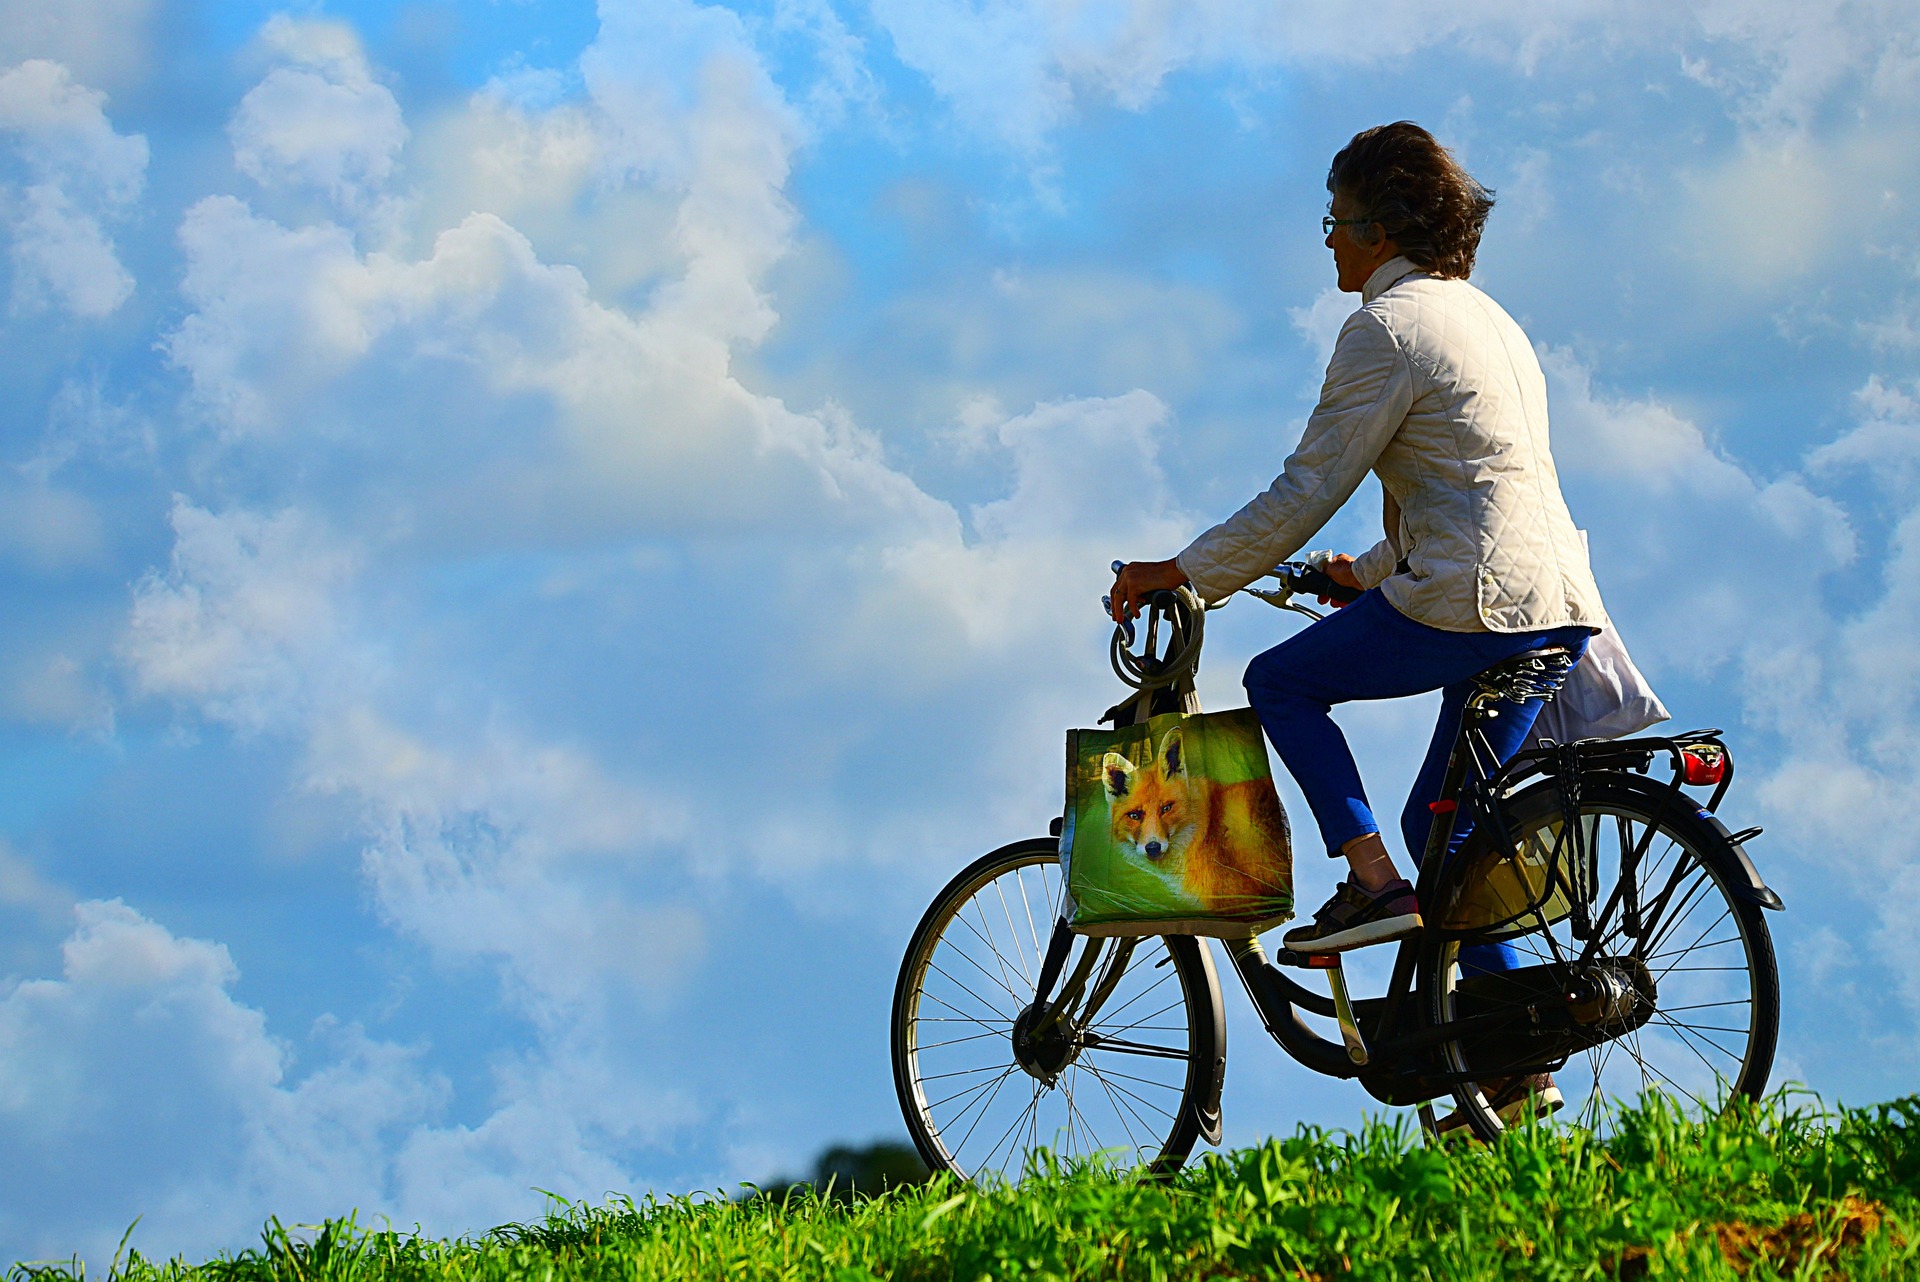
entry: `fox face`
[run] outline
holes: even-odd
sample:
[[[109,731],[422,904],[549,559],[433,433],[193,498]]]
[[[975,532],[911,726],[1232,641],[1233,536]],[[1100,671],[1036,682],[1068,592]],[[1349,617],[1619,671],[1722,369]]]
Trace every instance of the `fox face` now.
[[[1242,913],[1290,892],[1290,860],[1288,827],[1270,782],[1263,777],[1222,784],[1191,772],[1181,727],[1171,728],[1147,761],[1137,765],[1119,752],[1105,752],[1097,767],[1108,805],[1111,849],[1124,861],[1166,886],[1173,903],[1210,915]]]
[[[1108,800],[1113,846],[1128,855],[1143,858],[1150,865],[1164,867],[1174,865],[1192,836],[1194,817],[1180,728],[1170,729],[1149,765],[1136,765],[1117,752],[1105,753],[1100,769]]]

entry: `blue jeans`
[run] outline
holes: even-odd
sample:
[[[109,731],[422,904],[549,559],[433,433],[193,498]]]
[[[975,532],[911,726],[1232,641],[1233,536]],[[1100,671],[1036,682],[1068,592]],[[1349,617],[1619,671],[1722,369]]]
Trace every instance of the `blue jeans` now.
[[[1419,623],[1396,611],[1376,589],[1253,659],[1244,678],[1249,700],[1273,746],[1303,792],[1332,858],[1353,838],[1380,831],[1346,740],[1329,714],[1332,704],[1403,697],[1441,689],[1442,709],[1425,758],[1401,815],[1401,833],[1416,868],[1424,854],[1432,816],[1428,805],[1438,799],[1474,674],[1531,650],[1558,644],[1583,654],[1591,634],[1584,625],[1521,633],[1450,632]],[[1497,705],[1500,715],[1481,727],[1501,763],[1519,750],[1538,712],[1539,702]],[[1469,970],[1505,971],[1519,965],[1517,953],[1502,944],[1463,949],[1462,965]],[[1458,817],[1449,854],[1463,842],[1471,826],[1464,811]]]

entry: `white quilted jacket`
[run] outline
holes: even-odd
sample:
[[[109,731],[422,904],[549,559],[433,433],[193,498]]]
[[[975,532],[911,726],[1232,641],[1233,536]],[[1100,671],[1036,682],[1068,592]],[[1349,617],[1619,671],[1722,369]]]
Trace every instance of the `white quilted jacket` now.
[[[1203,599],[1219,600],[1296,553],[1347,500],[1370,469],[1384,485],[1386,539],[1358,558],[1353,569],[1362,585],[1380,586],[1390,605],[1418,622],[1449,631],[1523,632],[1574,624],[1602,628],[1607,620],[1585,550],[1563,498],[1549,448],[1546,386],[1527,336],[1497,303],[1466,281],[1431,277],[1400,257],[1377,269],[1364,288],[1362,305],[1342,327],[1321,394],[1301,441],[1270,488],[1191,543],[1176,559]]]

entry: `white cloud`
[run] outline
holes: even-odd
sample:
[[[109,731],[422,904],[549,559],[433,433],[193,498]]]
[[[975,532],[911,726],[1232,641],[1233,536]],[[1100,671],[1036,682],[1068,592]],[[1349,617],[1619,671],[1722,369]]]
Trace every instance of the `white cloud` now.
[[[40,575],[57,576],[77,570],[99,567],[105,561],[106,539],[100,514],[93,503],[79,492],[47,484],[0,484],[0,555]]]
[[[1912,78],[1911,17],[1899,0],[1832,0],[1816,5],[1742,0],[1688,9],[1664,8],[1632,0],[1590,0],[1545,11],[1517,0],[1484,0],[1442,7],[1401,0],[1362,24],[1335,10],[1234,0],[1184,6],[1129,0],[877,0],[873,8],[903,61],[926,76],[966,125],[1030,157],[1083,101],[1107,101],[1138,110],[1177,72],[1378,65],[1427,48],[1451,45],[1531,75],[1548,56],[1576,47],[1671,56],[1677,46],[1695,77],[1725,93],[1734,112],[1757,125],[1805,125],[1832,94],[1849,85],[1883,86]]]
[[[1809,277],[1854,268],[1867,256],[1878,257],[1887,245],[1904,245],[1909,237],[1912,205],[1920,196],[1920,132],[1912,118],[1920,93],[1889,109],[1880,109],[1834,130],[1753,136],[1686,179],[1686,198],[1691,208],[1681,221],[1694,257],[1717,284],[1745,295],[1802,288]],[[1729,210],[1766,210],[1765,217],[1726,217]]]
[[[181,502],[175,509],[176,548],[169,571],[140,585],[125,654],[137,688],[239,729],[291,737],[305,748],[298,786],[347,798],[365,822],[364,872],[378,916],[451,969],[480,963],[498,972],[509,1006],[533,1027],[535,1044],[501,1066],[483,1122],[433,1128],[421,1083],[403,1075],[408,1055],[356,1039],[350,1067],[310,1075],[294,1092],[261,1094],[260,1134],[245,1137],[251,1159],[275,1171],[266,1193],[338,1215],[343,1196],[407,1222],[423,1215],[455,1232],[532,1212],[532,1186],[604,1189],[635,1186],[631,1150],[689,1122],[691,1106],[634,1065],[619,1027],[671,998],[704,951],[703,917],[651,889],[647,853],[690,836],[675,803],[614,779],[580,750],[539,744],[457,712],[447,742],[405,729],[382,705],[400,698],[418,674],[391,681],[375,655],[382,636],[353,603],[365,562],[298,512],[214,514]],[[168,950],[158,927],[141,928],[149,950],[184,957],[223,985],[233,977],[220,949]],[[239,1197],[226,1228],[194,1228],[194,1240],[233,1245],[240,1224],[286,1209]],[[308,1150],[339,1148],[329,1181],[312,1173]]]
[[[805,104],[810,122],[818,129],[838,123],[850,108],[875,106],[880,96],[879,85],[867,64],[865,41],[853,34],[829,0],[775,0],[770,27],[777,43],[791,41],[801,44],[810,58],[813,74],[805,90],[788,94]]]
[[[46,59],[70,67],[85,81],[117,88],[142,80],[149,68],[150,42],[158,0],[64,0],[54,5],[41,0],[0,0],[0,66],[32,59]]]
[[[334,592],[353,572],[351,556],[332,547],[313,523],[291,508],[269,517],[243,512],[221,518],[177,498],[172,517],[176,540],[168,574],[151,573],[137,586],[126,648],[137,690],[189,703],[210,717],[248,733],[303,720],[318,699],[333,694],[318,669],[353,660],[342,649],[347,639],[335,609]]]
[[[1288,308],[1288,315],[1296,330],[1314,346],[1318,364],[1323,367],[1329,364],[1341,330],[1358,305],[1357,296],[1344,293],[1336,286],[1328,286],[1319,293],[1307,308]]]
[[[14,654],[0,670],[0,712],[9,718],[32,725],[51,726],[110,734],[114,725],[113,701],[94,673],[72,654],[56,649]]]
[[[32,914],[46,922],[57,922],[63,929],[70,920],[75,898],[66,889],[48,880],[33,863],[4,842],[0,840],[0,905]]]
[[[105,95],[76,83],[63,65],[35,59],[0,72],[0,133],[10,138],[21,159],[27,182],[3,193],[0,206],[12,238],[15,308],[31,310],[53,300],[79,317],[98,318],[114,312],[131,294],[135,283],[119,259],[104,224],[126,214],[143,190],[148,151],[144,137],[117,134],[105,114]]]
[[[1907,88],[1920,64],[1920,50],[1914,46],[1911,9],[1899,0],[1821,0],[1817,3],[1755,2],[1751,0],[1719,0],[1696,8],[1692,15],[1709,41],[1721,42],[1736,53],[1732,66],[1703,62],[1699,78],[1732,91],[1742,115],[1761,130],[1811,125],[1824,102],[1840,87],[1855,83],[1874,93]]]
[[[179,504],[172,567],[141,585],[126,654],[138,688],[212,720],[302,745],[301,784],[346,798],[366,819],[362,868],[378,917],[450,969],[489,969],[534,1036],[480,1123],[417,1134],[398,1147],[423,1200],[462,1227],[527,1186],[631,1187],[643,1145],[676,1134],[712,1104],[653,1079],[624,1025],[674,1002],[731,900],[726,879],[755,871],[802,895],[832,895],[830,871],[924,862],[923,817],[872,819],[842,796],[776,777],[757,785],[763,804],[745,809],[724,764],[710,758],[698,778],[615,770],[567,739],[519,732],[512,692],[473,696],[458,673],[425,668],[402,639],[411,619],[370,605],[407,599],[428,569],[498,548],[621,547],[636,536],[661,537],[702,565],[682,644],[750,638],[749,673],[791,667],[790,707],[766,716],[742,688],[723,691],[704,719],[757,726],[738,747],[807,763],[799,775],[834,778],[839,752],[889,728],[840,715],[850,690],[914,687],[980,680],[1063,617],[1084,620],[1092,641],[1035,664],[965,741],[1019,728],[1013,750],[970,757],[1025,784],[1055,756],[1064,703],[1105,697],[1096,600],[1110,557],[1170,551],[1184,530],[1155,457],[1170,411],[1148,392],[1045,404],[991,430],[1016,472],[1012,495],[961,517],[887,463],[877,438],[834,408],[805,414],[742,386],[731,366],[774,322],[762,277],[790,247],[794,215],[784,193],[795,126],[727,14],[654,9],[613,22],[585,69],[590,101],[533,112],[488,92],[422,134],[422,174],[447,188],[398,190],[416,211],[459,207],[446,190],[499,191],[499,212],[463,213],[419,254],[359,247],[345,226],[285,227],[232,198],[202,200],[183,221],[189,313],[168,342],[214,432],[209,465],[259,473],[284,505],[273,515]],[[633,310],[598,294],[582,270],[549,262],[506,213],[560,229],[562,203],[620,205],[623,183],[670,216],[623,230],[643,238],[654,288]],[[667,761],[687,725],[650,725],[642,760]],[[617,586],[644,591],[649,571],[637,561]]]
[[[1754,646],[1787,648],[1805,641],[1806,630],[1798,616],[1782,616],[1775,601],[1782,566],[1842,567],[1856,556],[1855,536],[1844,509],[1793,474],[1768,481],[1757,479],[1707,437],[1698,425],[1655,397],[1628,400],[1595,389],[1591,371],[1569,352],[1546,348],[1541,359],[1549,380],[1555,459],[1576,520],[1589,526],[1603,594],[1638,655],[1675,670],[1703,673],[1741,657],[1744,646],[1730,638],[1754,638]]]
[[[261,42],[279,62],[242,100],[228,127],[237,167],[264,187],[286,187],[318,193],[351,215],[377,203],[409,135],[393,93],[375,80],[355,32],[341,23],[294,20],[283,15],[272,18],[261,31]]]
[[[141,1218],[140,1241],[197,1252],[244,1243],[271,1213],[294,1219],[337,1213],[341,1189],[352,1189],[374,1215],[393,1206],[394,1166],[384,1131],[429,1120],[443,1102],[445,1085],[419,1071],[411,1052],[341,1029],[328,1063],[293,1081],[290,1047],[268,1033],[263,1015],[231,997],[239,973],[225,947],[175,935],[118,901],[88,901],[74,908],[75,928],[63,945],[61,978],[19,981],[0,1001],[0,1134],[15,1157],[0,1175],[0,1240],[24,1257],[108,1259],[123,1228]]]
[[[1897,497],[1908,497],[1920,490],[1920,386],[1901,387],[1890,384],[1876,373],[1856,394],[1856,404],[1861,413],[1861,421],[1834,441],[1809,453],[1809,467],[1819,473],[1843,472],[1856,469],[1866,472],[1882,489]]]

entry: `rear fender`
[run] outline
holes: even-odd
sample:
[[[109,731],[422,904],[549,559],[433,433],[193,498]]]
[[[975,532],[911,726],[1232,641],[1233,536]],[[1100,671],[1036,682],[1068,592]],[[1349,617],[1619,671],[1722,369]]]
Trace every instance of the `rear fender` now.
[[[1744,900],[1764,909],[1783,912],[1785,905],[1779,895],[1765,883],[1741,842],[1734,839],[1733,834],[1718,817],[1704,808],[1699,808],[1698,815],[1715,833],[1728,842],[1745,881],[1731,887],[1734,893]]]

